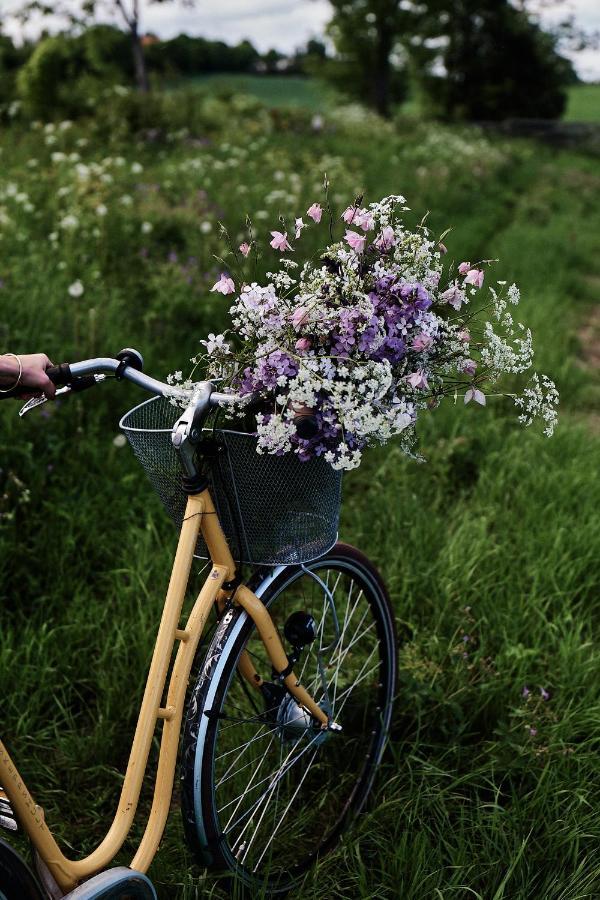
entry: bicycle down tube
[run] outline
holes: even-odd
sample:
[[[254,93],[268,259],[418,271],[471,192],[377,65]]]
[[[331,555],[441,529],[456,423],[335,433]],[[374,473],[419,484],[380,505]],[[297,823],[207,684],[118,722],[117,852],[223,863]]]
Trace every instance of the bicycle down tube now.
[[[229,600],[241,606],[253,620],[263,641],[275,671],[282,673],[284,684],[297,701],[326,729],[330,724],[326,714],[300,684],[288,665],[288,660],[276,628],[266,608],[247,587],[241,585],[234,590],[222,588],[234,580],[236,568],[208,490],[204,489],[201,493],[189,495],[163,611],[116,814],[109,831],[96,850],[82,860],[71,860],[65,857],[44,820],[43,810],[36,805],[1,740],[0,745],[0,781],[18,819],[53,878],[63,891],[70,891],[80,882],[108,866],[124,844],[135,816],[157,721],[162,720],[160,751],[152,805],[145,831],[131,865],[137,871],[146,872],[152,862],[162,836],[170,807],[178,746],[188,680],[193,660],[209,614],[217,601],[220,608]],[[211,561],[211,569],[184,627],[180,629],[180,617],[195,550],[200,530],[208,549]],[[169,679],[165,705],[161,706],[175,642],[178,648]]]

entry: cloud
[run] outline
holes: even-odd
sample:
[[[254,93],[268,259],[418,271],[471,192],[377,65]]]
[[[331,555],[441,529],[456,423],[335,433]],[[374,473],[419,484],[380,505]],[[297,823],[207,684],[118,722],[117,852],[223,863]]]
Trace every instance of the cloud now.
[[[235,43],[248,38],[261,52],[274,47],[286,53],[306,43],[309,38],[322,35],[325,26],[331,16],[331,6],[327,0],[197,0],[194,8],[186,8],[175,2],[156,4],[141,0],[143,30],[156,32],[160,37],[169,38],[182,32]],[[578,26],[589,30],[600,29],[600,0],[571,0],[570,6],[575,14]],[[600,51],[586,50],[571,55],[581,76],[590,79],[600,79]],[[564,8],[545,12],[543,19],[549,23],[564,15]],[[14,21],[9,21],[6,30],[17,37],[23,33]],[[0,0],[6,16],[19,0]],[[40,32],[39,20],[28,29],[27,34],[33,37]],[[105,21],[115,21],[115,17],[106,17]]]

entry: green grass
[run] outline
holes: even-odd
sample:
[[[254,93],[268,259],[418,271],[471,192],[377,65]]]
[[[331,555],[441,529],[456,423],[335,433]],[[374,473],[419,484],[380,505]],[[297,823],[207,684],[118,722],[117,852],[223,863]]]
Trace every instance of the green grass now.
[[[305,108],[317,112],[329,107],[335,102],[335,92],[313,78],[300,76],[233,74],[214,74],[192,78],[185,81],[185,86],[194,85],[218,92],[244,92],[256,97],[263,103],[270,107],[288,106]]]
[[[393,445],[367,454],[363,468],[347,477],[341,535],[373,557],[387,579],[404,643],[392,737],[371,808],[337,851],[322,861],[295,896],[299,898],[481,898],[485,900],[579,900],[599,895],[600,707],[596,632],[600,606],[600,442],[593,428],[600,411],[600,378],[582,362],[577,333],[597,297],[600,165],[597,160],[518,142],[491,142],[472,131],[408,124],[399,133],[373,119],[333,110],[322,133],[314,133],[305,118],[266,113],[237,99],[190,106],[189,131],[167,120],[142,139],[122,132],[126,114],[116,102],[99,111],[95,123],[47,133],[15,123],[1,135],[0,346],[13,350],[45,349],[56,361],[115,353],[122,345],[140,346],[150,372],[162,378],[196,353],[199,338],[225,324],[226,300],[208,291],[223,265],[212,258],[223,246],[215,224],[222,219],[237,242],[248,210],[263,242],[279,217],[301,212],[318,197],[323,171],[328,171],[337,210],[363,188],[374,198],[392,190],[406,193],[416,222],[426,210],[434,233],[453,226],[446,241],[453,259],[498,257],[497,278],[516,279],[523,289],[523,316],[535,329],[538,367],[554,376],[563,394],[562,424],[554,440],[517,428],[512,410],[499,403],[485,410],[449,404],[422,422],[421,439],[426,465],[405,459]],[[3,736],[51,825],[77,856],[97,844],[112,819],[174,548],[175,535],[130,451],[113,444],[120,415],[141,398],[130,385],[111,384],[20,422],[13,403],[0,405],[0,686]],[[218,896],[212,878],[195,868],[182,839],[176,799],[164,840],[150,872],[163,899]],[[81,299],[70,298],[67,288],[78,277],[86,288]],[[63,227],[66,215],[78,217],[74,231]],[[118,859],[131,860],[133,842]]]
[[[586,122],[600,122],[600,84],[581,84],[571,87],[569,90],[568,105],[564,117],[565,121]]]

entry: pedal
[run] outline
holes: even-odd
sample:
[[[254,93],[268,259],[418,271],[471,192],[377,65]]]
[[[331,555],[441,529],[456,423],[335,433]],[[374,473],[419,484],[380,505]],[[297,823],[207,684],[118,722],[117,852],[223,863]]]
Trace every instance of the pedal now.
[[[18,830],[18,825],[13,811],[7,796],[1,787],[0,789],[0,827],[14,832]]]

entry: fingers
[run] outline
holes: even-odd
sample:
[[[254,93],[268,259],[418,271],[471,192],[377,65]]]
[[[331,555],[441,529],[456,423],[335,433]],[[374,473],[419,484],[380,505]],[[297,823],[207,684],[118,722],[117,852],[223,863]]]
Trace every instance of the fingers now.
[[[36,358],[35,363],[35,367],[30,365],[24,366],[22,372],[21,385],[26,388],[32,388],[35,396],[42,392],[48,399],[54,399],[56,392],[56,387],[48,377],[43,369],[37,367],[38,360]],[[42,357],[42,354],[38,354],[37,357]]]

